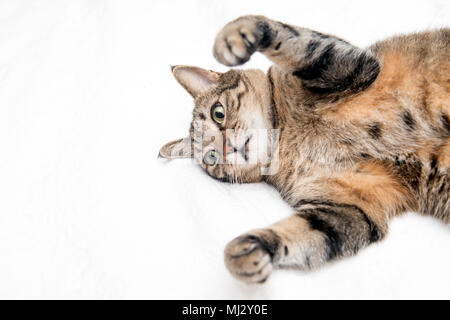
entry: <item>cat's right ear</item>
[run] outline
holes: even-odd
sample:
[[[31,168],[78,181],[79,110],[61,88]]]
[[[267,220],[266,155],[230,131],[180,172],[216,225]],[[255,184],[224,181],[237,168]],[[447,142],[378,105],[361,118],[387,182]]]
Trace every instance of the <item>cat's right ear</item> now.
[[[172,66],[172,72],[175,78],[186,91],[194,98],[205,92],[209,90],[214,86],[218,84],[218,81],[221,74],[220,73],[196,67],[190,66]]]
[[[169,142],[162,146],[159,152],[158,157],[159,158],[171,159],[190,158],[192,157],[191,146],[191,141],[190,137],[187,137]]]

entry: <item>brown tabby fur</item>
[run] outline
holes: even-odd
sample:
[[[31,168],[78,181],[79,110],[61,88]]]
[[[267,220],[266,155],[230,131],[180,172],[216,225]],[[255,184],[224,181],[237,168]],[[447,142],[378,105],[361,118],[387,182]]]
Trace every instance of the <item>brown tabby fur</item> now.
[[[196,128],[191,125],[190,138],[166,144],[159,153],[166,158],[198,156],[198,160],[209,175],[220,180],[232,182],[254,182],[263,180],[278,189],[282,196],[295,210],[295,214],[265,229],[254,230],[235,239],[225,248],[225,264],[234,276],[246,282],[264,282],[274,267],[289,266],[310,269],[336,258],[355,254],[361,248],[384,237],[387,231],[390,218],[410,210],[437,217],[445,223],[450,223],[449,195],[450,141],[450,29],[445,29],[395,37],[378,43],[365,50],[357,48],[342,39],[274,21],[261,16],[244,16],[229,23],[218,34],[213,52],[219,61],[230,66],[245,63],[255,51],[261,52],[275,63],[265,76],[260,70],[232,70],[222,74],[193,67],[178,66],[172,69],[176,78],[195,98],[194,118],[203,130],[210,130],[228,140],[226,129],[280,129],[278,170],[273,175],[260,175],[261,163],[239,165],[223,163],[209,166],[201,161],[207,149],[217,148],[224,158],[229,149],[216,146],[214,138],[196,145]],[[210,108],[219,101],[226,111],[225,123],[219,125],[211,119]]]

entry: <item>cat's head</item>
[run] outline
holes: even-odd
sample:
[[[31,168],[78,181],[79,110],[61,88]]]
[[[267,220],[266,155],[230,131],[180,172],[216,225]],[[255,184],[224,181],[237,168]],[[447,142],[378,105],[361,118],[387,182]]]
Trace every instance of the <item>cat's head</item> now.
[[[161,148],[159,156],[167,159],[184,158],[194,158],[210,176],[223,181],[232,182],[252,182],[259,181],[267,168],[275,150],[276,132],[273,128],[273,113],[271,100],[270,85],[265,74],[259,70],[231,70],[225,73],[221,73],[188,66],[174,66],[172,71],[175,78],[191,95],[194,99],[195,105],[193,112],[193,119],[188,137],[169,142]]]

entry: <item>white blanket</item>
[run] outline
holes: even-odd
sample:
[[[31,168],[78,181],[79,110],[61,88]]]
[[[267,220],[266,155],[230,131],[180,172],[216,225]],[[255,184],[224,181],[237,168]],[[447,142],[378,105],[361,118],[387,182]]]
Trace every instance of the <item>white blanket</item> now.
[[[0,1],[0,298],[249,298],[294,299],[337,298],[449,298],[450,240],[449,228],[432,219],[411,214],[394,220],[388,237],[382,242],[363,250],[355,257],[337,262],[313,272],[276,271],[265,285],[248,286],[233,279],[223,266],[223,249],[227,242],[245,231],[270,224],[290,214],[291,210],[273,188],[263,184],[237,185],[223,184],[208,177],[188,159],[169,162],[156,159],[160,146],[165,142],[187,135],[193,102],[171,76],[169,64],[188,64],[221,71],[228,70],[214,60],[211,50],[215,34],[226,22],[244,14],[263,14],[277,20],[335,34],[361,47],[393,34],[443,26],[450,21],[450,6],[448,0],[400,1],[264,1],[22,1]],[[269,61],[256,54],[244,68],[268,69]]]

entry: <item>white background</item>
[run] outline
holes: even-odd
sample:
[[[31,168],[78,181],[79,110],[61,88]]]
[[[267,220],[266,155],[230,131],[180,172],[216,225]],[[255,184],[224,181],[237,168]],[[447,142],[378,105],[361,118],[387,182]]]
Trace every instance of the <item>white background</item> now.
[[[228,241],[247,230],[268,225],[292,213],[274,189],[266,185],[228,185],[212,180],[188,160],[167,162],[156,159],[160,146],[167,141],[187,135],[193,102],[171,76],[169,64],[189,64],[222,71],[228,70],[213,60],[211,50],[215,34],[226,22],[244,14],[263,14],[277,20],[335,34],[362,47],[391,35],[447,25],[450,21],[450,1],[434,1],[279,1],[33,1],[1,0],[0,9],[0,298],[284,298],[291,299],[336,298],[450,298],[450,237],[449,228],[434,220],[412,214],[394,220],[387,240],[362,251],[358,256],[331,264],[313,272],[277,271],[265,285],[250,286],[239,283],[230,276],[223,265],[223,248]],[[245,67],[267,69],[269,63],[263,56],[255,56]]]

